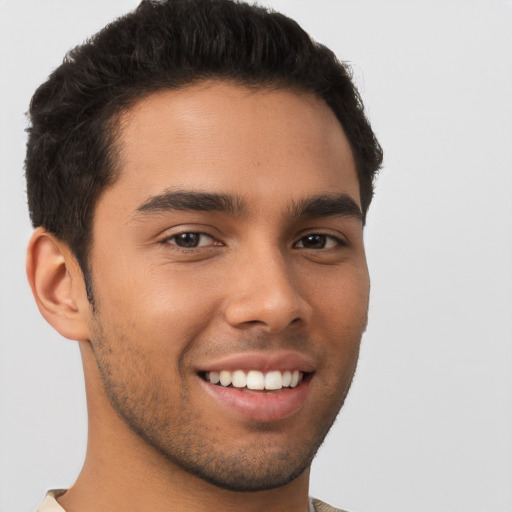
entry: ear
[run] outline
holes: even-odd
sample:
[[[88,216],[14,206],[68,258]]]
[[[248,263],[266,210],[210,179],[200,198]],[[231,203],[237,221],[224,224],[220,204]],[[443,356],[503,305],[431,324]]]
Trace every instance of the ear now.
[[[90,339],[89,332],[90,304],[87,299],[83,275],[76,259],[71,252],[67,245],[42,228],[37,228],[32,235],[28,246],[26,267],[28,280],[39,310],[48,323],[54,327],[60,334],[69,339],[84,341]]]

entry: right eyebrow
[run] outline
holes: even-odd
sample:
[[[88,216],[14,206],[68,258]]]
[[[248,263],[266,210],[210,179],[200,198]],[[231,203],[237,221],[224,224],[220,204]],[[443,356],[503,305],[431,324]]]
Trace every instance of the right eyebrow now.
[[[170,211],[213,211],[235,215],[241,215],[245,210],[245,205],[241,199],[230,195],[224,194],[190,191],[165,191],[167,192],[150,197],[139,206],[135,211],[136,215],[142,214],[144,216]]]

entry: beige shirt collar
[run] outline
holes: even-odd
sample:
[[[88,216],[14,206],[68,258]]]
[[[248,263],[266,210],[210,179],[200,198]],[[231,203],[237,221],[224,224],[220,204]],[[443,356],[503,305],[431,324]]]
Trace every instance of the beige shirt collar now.
[[[48,491],[44,500],[40,507],[38,508],[37,512],[66,512],[58,503],[56,499],[58,497],[66,492],[66,489],[57,489]],[[309,506],[309,512],[315,512],[315,506],[312,499],[310,499]],[[316,500],[318,504],[318,500]]]
[[[38,508],[37,512],[66,512],[58,503],[56,499],[59,496],[65,493],[67,491],[64,489],[58,489],[56,490],[52,490],[48,491],[44,500],[40,507]]]

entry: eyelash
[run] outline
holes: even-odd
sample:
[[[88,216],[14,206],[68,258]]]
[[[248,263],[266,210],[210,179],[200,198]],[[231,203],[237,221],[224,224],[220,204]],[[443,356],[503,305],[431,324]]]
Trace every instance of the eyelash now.
[[[188,252],[200,249],[205,246],[200,245],[189,247],[181,246],[176,243],[177,238],[186,235],[192,235],[202,237],[206,237],[210,239],[215,243],[209,244],[205,247],[220,246],[224,245],[220,242],[216,241],[214,237],[208,233],[191,231],[183,231],[185,232],[175,234],[169,237],[167,237],[161,241],[162,245],[171,245],[177,250]],[[348,245],[344,239],[333,235],[319,232],[313,232],[302,235],[291,247],[296,248],[299,243],[304,244],[305,239],[309,237],[320,237],[325,242],[325,246],[329,244],[329,240],[335,243],[329,247],[311,248],[313,247],[298,247],[301,248],[317,251],[318,250],[328,250],[337,247],[344,247]],[[174,239],[175,243],[171,243]]]

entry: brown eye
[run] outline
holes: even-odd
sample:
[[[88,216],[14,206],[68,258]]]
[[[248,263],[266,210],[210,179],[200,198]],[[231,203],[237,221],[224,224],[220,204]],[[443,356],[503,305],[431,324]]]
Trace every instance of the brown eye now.
[[[318,250],[321,249],[329,249],[337,246],[341,246],[345,245],[343,241],[337,237],[321,234],[316,233],[312,233],[302,237],[294,246],[295,248],[314,249]]]
[[[304,237],[301,239],[303,248],[317,249],[321,249],[325,248],[326,242],[326,236],[317,234],[313,234]]]
[[[177,246],[181,248],[196,248],[204,246],[212,245],[214,241],[212,237],[204,233],[192,232],[185,232],[173,236],[167,239],[166,242],[167,243]]]
[[[183,233],[174,237],[176,245],[188,248],[193,247],[197,247],[199,243],[201,234],[196,233]]]

